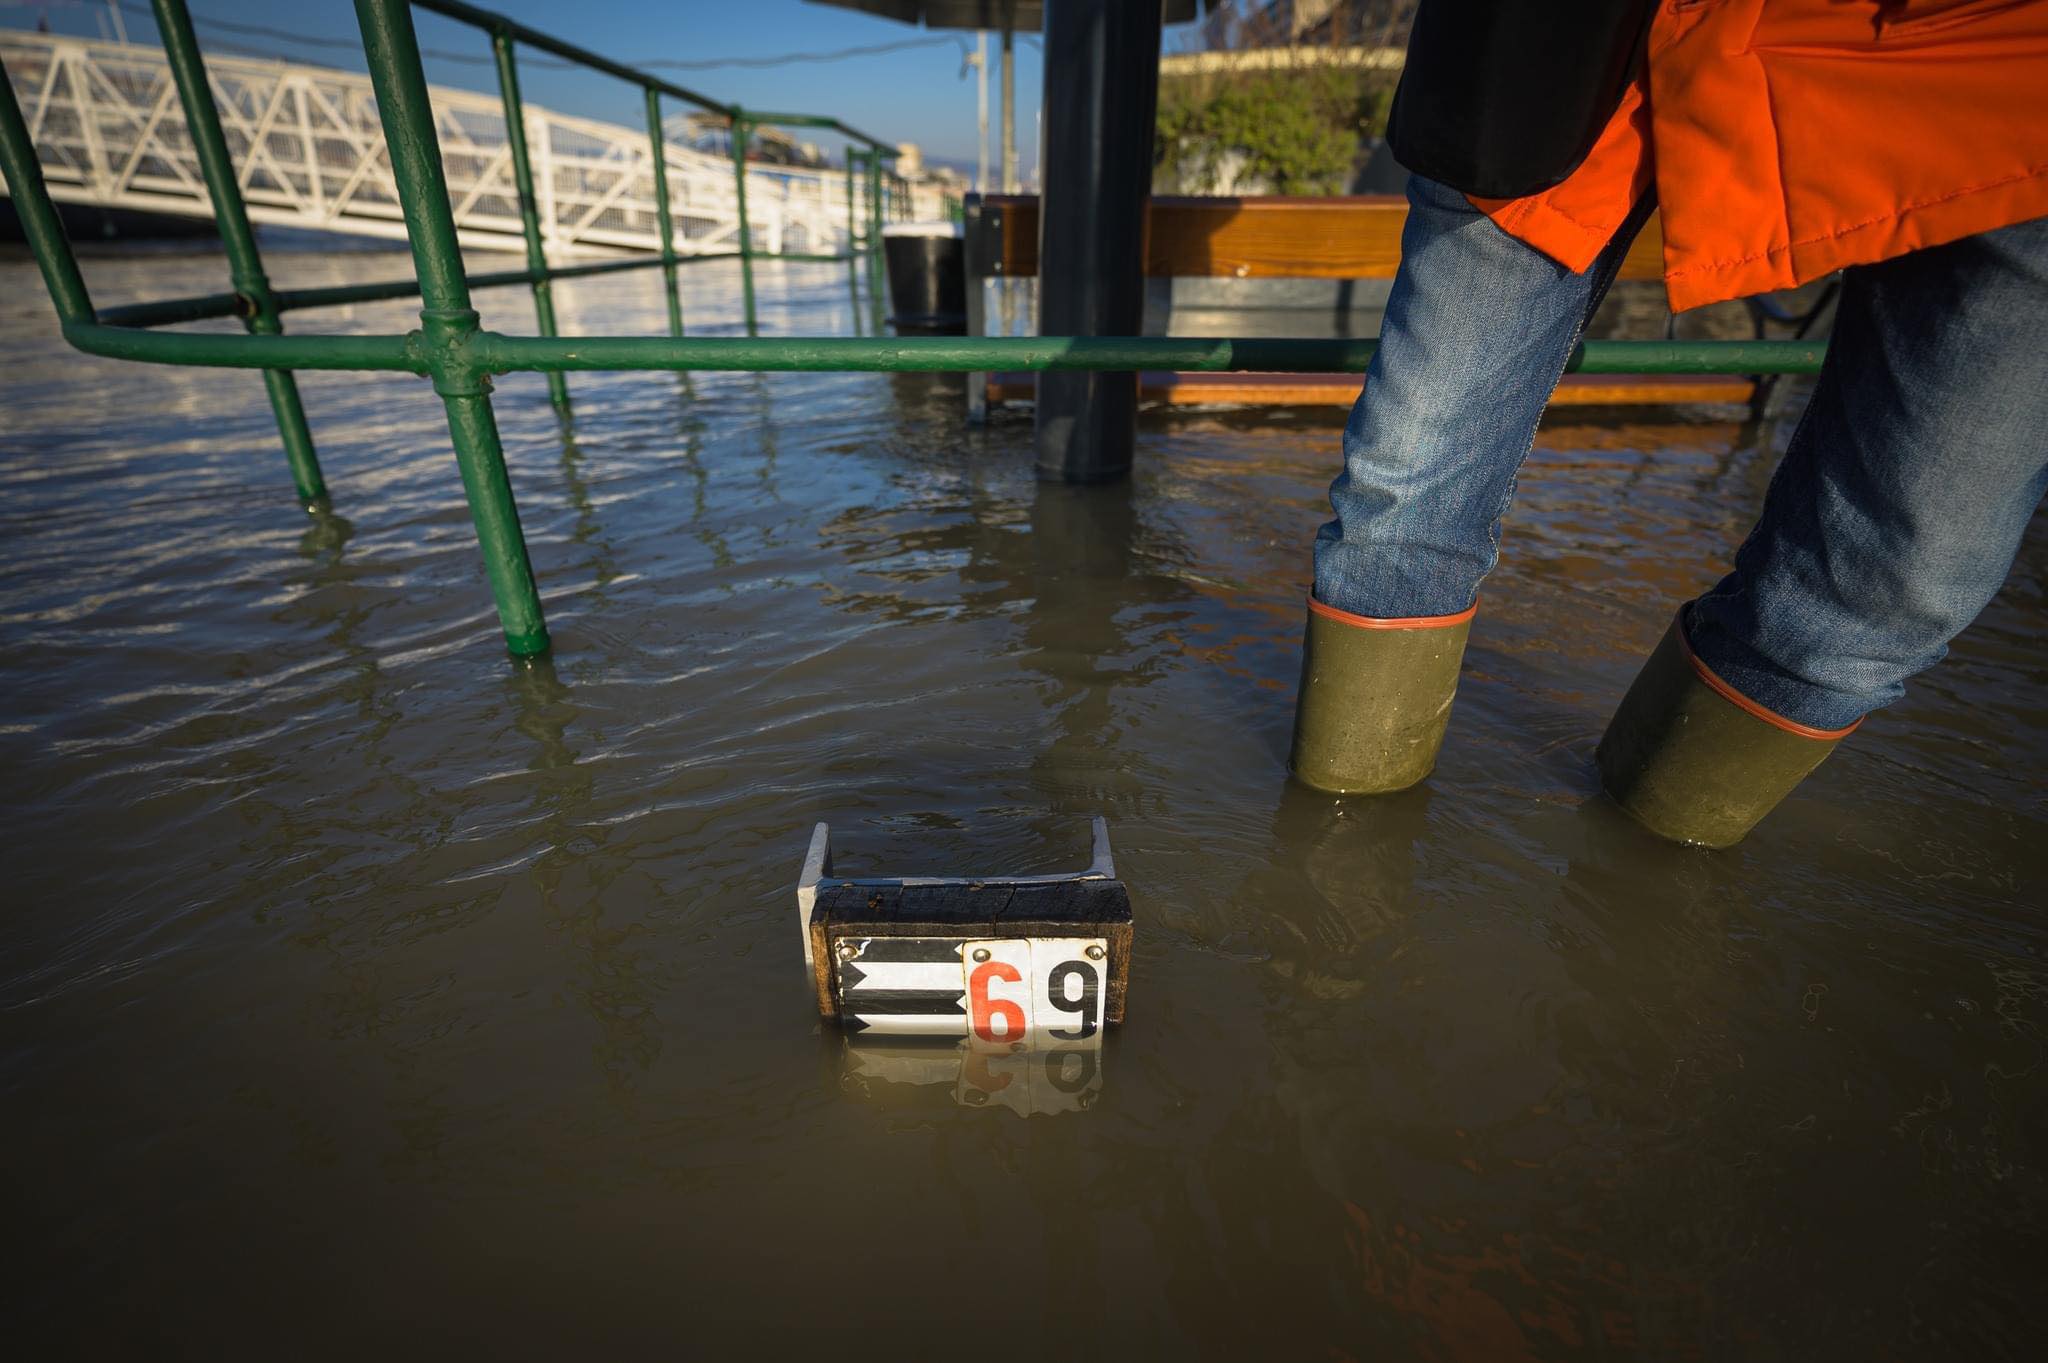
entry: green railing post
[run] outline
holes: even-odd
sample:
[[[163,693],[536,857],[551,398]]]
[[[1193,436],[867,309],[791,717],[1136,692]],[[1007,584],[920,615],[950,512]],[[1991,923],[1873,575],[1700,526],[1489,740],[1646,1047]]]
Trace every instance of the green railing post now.
[[[185,0],[153,0],[153,11],[187,123],[188,133],[210,196],[233,287],[243,301],[239,309],[246,329],[257,336],[283,333],[276,300],[263,269]],[[293,373],[285,369],[264,369],[264,379],[301,503],[309,510],[324,508],[328,496]]]
[[[645,88],[645,100],[652,158],[654,196],[657,204],[662,263],[666,291],[670,336],[680,337],[684,334],[678,287],[672,216],[666,170],[666,140],[661,121],[659,92],[651,85]]]
[[[735,172],[738,241],[742,274],[745,319],[748,336],[757,335],[757,326],[751,245],[746,196],[746,149],[750,134],[750,124],[736,104],[732,112],[731,141]]]
[[[883,245],[881,197],[882,189],[882,160],[879,149],[871,149],[866,161],[868,191],[866,244],[870,295],[879,301]]]
[[[491,34],[525,244],[527,267],[532,273],[531,287],[538,333],[551,338],[558,335],[542,231],[540,225],[516,66],[514,39],[501,28]],[[547,379],[551,403],[558,412],[568,413],[569,399],[564,376],[552,373]]]
[[[487,371],[468,352],[478,333],[478,314],[471,306],[409,0],[357,0],[355,5],[391,165],[411,243],[423,304],[419,339],[436,391],[442,396],[461,476],[509,651],[517,658],[546,653],[549,640],[491,406]]]
[[[856,151],[850,143],[845,150],[846,167],[847,208],[848,212],[846,253],[850,261],[854,258],[858,247],[859,236],[857,214],[857,200],[855,180]]]
[[[46,185],[32,139],[5,67],[0,65],[0,166],[29,244],[61,322],[91,324],[96,321],[96,312]]]

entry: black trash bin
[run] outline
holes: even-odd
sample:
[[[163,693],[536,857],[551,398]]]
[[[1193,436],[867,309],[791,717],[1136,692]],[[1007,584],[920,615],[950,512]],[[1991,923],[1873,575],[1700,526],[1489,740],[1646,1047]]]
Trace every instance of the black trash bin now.
[[[963,335],[966,329],[964,246],[961,226],[948,220],[889,224],[883,228],[884,254],[892,313],[890,320],[898,334]]]

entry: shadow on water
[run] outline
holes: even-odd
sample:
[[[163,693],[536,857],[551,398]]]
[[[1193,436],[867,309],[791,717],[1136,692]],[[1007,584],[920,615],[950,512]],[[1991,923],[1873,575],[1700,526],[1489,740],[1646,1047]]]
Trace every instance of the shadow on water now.
[[[692,534],[710,554],[714,567],[723,570],[734,566],[734,556],[724,537],[715,527],[710,515],[709,476],[704,463],[702,450],[706,424],[699,410],[697,386],[691,373],[681,371],[677,376],[677,412],[673,427],[682,439],[677,454],[689,486],[690,510],[686,523]]]
[[[589,567],[595,587],[600,591],[620,575],[615,551],[604,536],[601,521],[584,475],[585,455],[577,442],[573,416],[567,412],[558,413],[560,449],[560,466],[565,494],[575,514],[571,538],[575,544],[594,551]]]
[[[663,1042],[655,1021],[650,984],[642,968],[646,933],[637,921],[609,922],[606,911],[619,878],[630,870],[630,857],[614,843],[614,831],[589,819],[597,777],[571,735],[583,716],[552,660],[541,658],[515,666],[503,685],[512,705],[512,729],[532,745],[527,781],[532,803],[526,829],[536,843],[530,871],[542,921],[574,963],[563,982],[595,1027],[592,1058],[616,1103],[630,1105],[634,1090],[661,1055]]]
[[[354,705],[359,720],[369,725],[364,735],[367,745],[374,748],[389,734],[399,717],[384,676],[377,645],[368,636],[375,613],[390,600],[381,583],[382,569],[374,563],[351,562],[347,550],[358,533],[353,521],[328,509],[316,510],[298,541],[297,552],[307,571],[287,579],[304,592],[277,616],[280,621],[309,619],[324,630],[323,637],[345,664],[346,679],[337,686],[337,697]]]
[[[1035,700],[1029,767],[1033,797],[1028,822],[1050,848],[1070,843],[1086,815],[1138,816],[1156,777],[1127,738],[1130,706],[1173,665],[1151,622],[1173,619],[1195,604],[1196,595],[1175,569],[1192,555],[1171,520],[1143,515],[1140,494],[1130,482],[1083,488],[1018,480],[1015,468],[993,472],[977,461],[952,471],[951,514],[937,521],[922,517],[906,525],[893,548],[927,560],[940,555],[957,561],[961,616],[997,616],[1015,627],[1001,656],[1026,675]],[[922,450],[937,432],[956,430],[962,408],[962,375],[894,374],[889,379],[903,447]],[[908,619],[924,607],[907,599],[900,603]]]
[[[1093,488],[1040,484],[1032,497],[1026,534],[997,536],[988,542],[987,579],[1006,598],[1024,603],[1020,663],[1042,677],[1041,702],[1051,716],[1052,732],[1032,756],[1032,775],[1053,815],[1132,814],[1143,794],[1144,777],[1119,755],[1117,701],[1152,680],[1153,668],[1126,660],[1126,641],[1119,620],[1131,608],[1169,605],[1183,594],[1175,583],[1143,571],[1136,554],[1140,525],[1129,485]],[[970,566],[968,579],[981,578]]]

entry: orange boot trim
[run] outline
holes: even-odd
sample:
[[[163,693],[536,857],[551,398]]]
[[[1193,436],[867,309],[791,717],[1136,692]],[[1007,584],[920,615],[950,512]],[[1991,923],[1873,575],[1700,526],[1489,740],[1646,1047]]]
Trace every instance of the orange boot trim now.
[[[1358,615],[1327,605],[1315,599],[1312,592],[1308,599],[1308,608],[1311,612],[1350,626],[1368,629],[1395,630],[1428,629],[1454,626],[1471,620],[1476,613],[1477,602],[1460,613],[1432,616],[1387,618]]]
[[[1778,714],[1746,696],[1714,672],[1696,656],[1686,636],[1682,608],[1676,628],[1679,643],[1686,659],[1700,679],[1711,689],[1748,714],[1788,733],[1815,740],[1830,741],[1845,737],[1861,726],[1862,718],[1843,728],[1827,730],[1804,725]]]

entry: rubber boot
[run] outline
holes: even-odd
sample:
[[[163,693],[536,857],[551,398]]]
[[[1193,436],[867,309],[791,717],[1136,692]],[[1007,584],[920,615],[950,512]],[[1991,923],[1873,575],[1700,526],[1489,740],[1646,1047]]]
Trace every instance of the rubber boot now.
[[[1383,620],[1353,615],[1310,600],[1304,644],[1303,665],[1289,767],[1303,784],[1332,794],[1383,794],[1414,786],[1431,772],[1449,719],[1473,609],[1451,616]]]
[[[1668,839],[1717,849],[1735,845],[1857,727],[1826,731],[1799,725],[1776,715],[1742,695],[1699,662],[1684,639],[1680,615],[1648,658],[1614,715],[1595,753],[1604,789],[1621,808],[1652,831]]]

